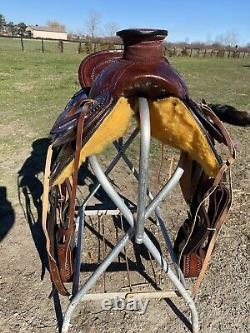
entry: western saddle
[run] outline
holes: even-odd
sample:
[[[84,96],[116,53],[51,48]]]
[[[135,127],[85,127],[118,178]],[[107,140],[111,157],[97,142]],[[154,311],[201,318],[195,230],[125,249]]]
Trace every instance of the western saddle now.
[[[90,155],[100,152],[105,146],[123,135],[128,125],[131,113],[138,117],[137,97],[145,97],[149,100],[152,135],[162,142],[180,149],[184,162],[184,173],[180,182],[183,195],[190,209],[188,215],[176,237],[174,248],[185,277],[198,277],[197,286],[201,283],[218,234],[230,208],[232,195],[230,184],[230,164],[235,158],[235,148],[226,129],[210,108],[205,104],[197,105],[189,96],[186,85],[178,72],[174,69],[163,55],[163,43],[168,31],[147,29],[136,30],[128,29],[116,33],[123,39],[124,51],[113,50],[97,52],[86,57],[79,66],[79,81],[82,88],[72,98],[51,129],[51,144],[48,151],[44,182],[43,213],[43,228],[45,233],[51,279],[58,291],[63,295],[69,295],[64,283],[71,281],[73,276],[75,216],[75,210],[77,175],[80,164]],[[228,150],[226,162],[223,162],[215,143],[223,144]]]

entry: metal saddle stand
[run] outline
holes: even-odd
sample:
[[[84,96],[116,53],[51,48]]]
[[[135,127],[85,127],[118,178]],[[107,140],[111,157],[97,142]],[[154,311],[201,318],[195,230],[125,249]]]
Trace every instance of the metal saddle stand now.
[[[154,198],[148,189],[147,183],[148,171],[148,165],[150,142],[150,123],[149,108],[147,100],[143,97],[139,97],[140,130],[137,127],[124,144],[121,139],[113,143],[118,152],[104,173],[95,156],[88,157],[94,174],[98,180],[98,182],[80,207],[78,212],[76,232],[77,238],[77,244],[72,295],[71,301],[64,315],[62,329],[62,333],[67,333],[69,329],[71,317],[80,301],[110,299],[117,295],[122,298],[126,299],[157,298],[162,298],[174,296],[181,296],[190,310],[191,314],[191,320],[190,324],[193,333],[199,332],[198,316],[196,306],[189,292],[186,288],[184,278],[178,266],[171,241],[165,224],[163,221],[159,205],[166,196],[178,183],[184,171],[182,165],[181,158],[171,177]],[[101,293],[88,293],[90,289],[118,256],[134,235],[136,244],[144,244],[149,252],[174,286],[176,291],[169,292],[165,291],[144,292],[133,292]],[[79,289],[79,284],[81,261],[81,252],[83,249],[83,237],[84,231],[85,217],[89,215],[100,215],[103,211],[107,215],[114,215],[121,214],[130,226],[127,231],[97,268]],[[138,189],[137,210],[136,217],[108,180],[107,176],[115,166],[121,157],[125,162],[138,181]],[[166,260],[151,240],[144,230],[144,222],[149,218],[152,213],[155,213],[158,227],[159,226],[168,249],[175,271],[169,265]],[[88,205],[89,201],[101,186],[118,210],[110,210],[104,207],[102,210],[89,210]],[[141,131],[140,140],[140,151],[139,174],[135,169],[132,163],[125,153],[126,150],[138,134]],[[151,201],[146,207],[146,199],[147,195]]]

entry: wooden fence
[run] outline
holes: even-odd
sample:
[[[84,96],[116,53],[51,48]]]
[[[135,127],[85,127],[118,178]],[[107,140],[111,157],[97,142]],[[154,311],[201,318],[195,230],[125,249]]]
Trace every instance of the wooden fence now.
[[[250,57],[250,51],[246,49],[232,48],[226,47],[228,48],[220,49],[214,49],[210,47],[204,48],[190,47],[178,48],[175,47],[171,48],[167,48],[166,50],[166,54],[164,54],[168,56],[195,57],[207,57],[228,58],[243,58]]]
[[[62,53],[67,52],[75,52],[88,54],[97,51],[107,49],[115,49],[119,50],[123,48],[123,44],[116,44],[108,42],[98,41],[93,42],[88,39],[82,40],[61,40],[36,38],[5,36],[0,36],[0,51],[3,50],[14,49],[23,51],[39,51],[43,53],[48,52],[58,52]],[[243,58],[250,57],[250,48],[234,48],[214,49],[210,47],[205,48],[189,47],[178,47],[173,46],[165,48],[165,56],[172,57],[178,56],[183,57],[206,57],[229,58]]]

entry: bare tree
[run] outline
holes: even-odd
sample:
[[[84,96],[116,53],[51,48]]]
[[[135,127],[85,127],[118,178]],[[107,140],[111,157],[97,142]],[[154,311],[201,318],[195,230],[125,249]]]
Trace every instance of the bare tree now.
[[[47,26],[53,28],[57,28],[62,30],[65,31],[65,25],[64,25],[59,22],[55,20],[50,20],[48,21],[47,22]]]
[[[86,29],[88,33],[91,37],[92,39],[97,36],[96,35],[101,19],[101,16],[99,12],[94,11],[90,11],[86,23]]]
[[[237,32],[233,31],[229,32],[228,31],[225,35],[225,43],[228,44],[232,45],[232,46],[237,44],[239,39],[238,34]]]
[[[115,23],[115,22],[109,21],[111,22],[107,22],[104,27],[105,28],[105,32],[108,37],[112,37],[116,35],[116,32],[120,29],[118,25],[118,24]]]
[[[222,45],[230,45],[232,46],[237,44],[238,42],[239,37],[237,32],[233,31],[229,31],[224,34],[221,34],[216,37],[216,42]]]

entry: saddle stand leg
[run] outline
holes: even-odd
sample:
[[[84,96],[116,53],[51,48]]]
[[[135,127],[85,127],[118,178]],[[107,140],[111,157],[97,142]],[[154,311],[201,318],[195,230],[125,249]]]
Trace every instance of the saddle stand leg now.
[[[92,194],[89,195],[80,209],[78,220],[78,253],[75,267],[76,275],[73,287],[73,297],[64,315],[62,332],[67,333],[69,328],[71,318],[77,305],[82,301],[89,298],[87,293],[97,280],[106,270],[124,248],[134,235],[137,243],[145,245],[149,252],[168,277],[189,308],[191,313],[191,324],[193,333],[199,333],[198,315],[195,304],[189,292],[185,287],[179,278],[178,269],[174,272],[165,259],[145,232],[144,227],[145,220],[154,212],[155,212],[172,259],[175,265],[177,263],[167,230],[161,216],[159,208],[159,204],[176,185],[183,174],[182,160],[180,159],[177,167],[172,176],[153,199],[147,188],[147,166],[149,154],[150,134],[150,121],[148,103],[145,98],[139,98],[140,127],[141,133],[140,167],[139,171],[139,175],[133,172],[139,178],[138,185],[137,217],[135,218],[131,210],[127,206],[108,180],[107,175],[112,169],[121,156],[132,170],[133,169],[131,164],[124,152],[137,134],[138,130],[133,133],[133,137],[123,145],[109,167],[104,174],[95,156],[90,156],[89,161],[94,173],[98,180],[99,184],[95,186],[94,191],[95,193],[100,185],[130,225],[128,230],[79,290],[78,291],[80,266],[80,253],[82,245],[82,235],[84,223],[85,209],[88,199]],[[147,193],[152,200],[148,206],[144,203]]]

